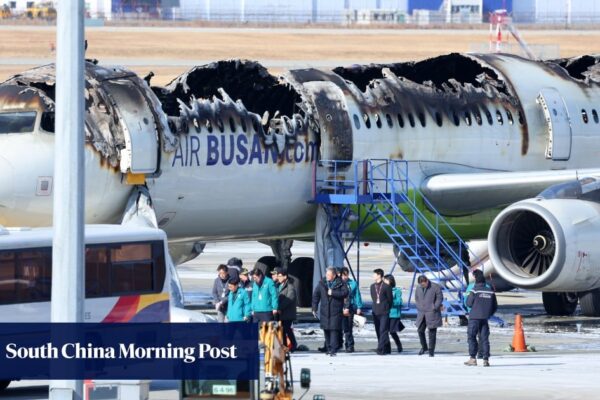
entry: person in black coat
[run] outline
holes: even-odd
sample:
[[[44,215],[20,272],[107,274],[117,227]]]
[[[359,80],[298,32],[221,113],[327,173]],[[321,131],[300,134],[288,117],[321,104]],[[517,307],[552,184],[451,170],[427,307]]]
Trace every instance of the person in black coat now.
[[[475,280],[475,284],[467,299],[467,306],[471,308],[469,314],[468,331],[468,342],[470,359],[463,364],[470,366],[477,366],[476,356],[479,350],[483,356],[483,366],[488,368],[489,364],[490,349],[489,340],[489,329],[488,320],[497,310],[497,300],[494,291],[487,285],[482,271],[476,269],[473,273]],[[479,344],[477,340],[478,335],[479,336]]]
[[[327,350],[327,354],[331,356],[335,356],[337,351],[340,347],[339,341],[339,337],[342,327],[344,301],[348,294],[348,288],[337,275],[336,269],[330,266],[327,270],[325,279],[320,281],[313,293],[312,305],[313,315],[317,318],[317,312],[320,304],[319,320],[320,318],[320,325],[324,332]]]
[[[295,351],[297,347],[297,343],[292,326],[297,317],[297,293],[293,281],[288,276],[287,270],[282,268],[277,268],[277,273],[276,277],[279,284],[278,289],[279,320],[281,321],[283,329],[283,341],[285,346],[289,346],[291,343],[290,351]]]
[[[391,346],[389,338],[389,333],[390,323],[389,314],[393,301],[393,295],[392,288],[383,281],[384,273],[382,269],[375,269],[373,272],[374,283],[370,286],[371,297],[373,302],[372,309],[373,318],[378,341],[377,352],[378,355],[385,355],[391,353]]]

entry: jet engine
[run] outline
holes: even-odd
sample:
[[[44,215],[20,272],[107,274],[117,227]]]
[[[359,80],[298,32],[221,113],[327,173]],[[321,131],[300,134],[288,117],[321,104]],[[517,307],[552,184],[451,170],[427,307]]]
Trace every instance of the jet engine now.
[[[497,216],[490,229],[488,238],[490,257],[499,275],[517,287],[547,291],[568,292],[582,292],[600,287],[600,204],[589,201],[573,199],[547,199],[537,198],[519,202],[510,206]]]

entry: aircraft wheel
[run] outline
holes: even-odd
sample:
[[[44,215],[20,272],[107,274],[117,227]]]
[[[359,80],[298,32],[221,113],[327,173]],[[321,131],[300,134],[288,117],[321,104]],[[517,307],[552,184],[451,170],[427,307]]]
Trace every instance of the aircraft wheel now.
[[[574,313],[577,306],[577,296],[570,293],[564,292],[543,292],[542,296],[544,307],[546,311],[549,315],[560,316],[564,316],[571,315]]]
[[[600,288],[599,288],[588,291],[579,293],[579,296],[581,311],[583,315],[592,317],[596,317],[600,316]]]

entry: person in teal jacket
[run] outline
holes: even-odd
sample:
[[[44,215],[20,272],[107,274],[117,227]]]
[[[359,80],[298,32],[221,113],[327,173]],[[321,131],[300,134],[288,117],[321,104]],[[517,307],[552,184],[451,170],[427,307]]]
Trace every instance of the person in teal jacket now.
[[[390,274],[384,277],[384,282],[392,287],[393,298],[392,305],[389,312],[390,324],[390,335],[395,343],[396,344],[398,353],[400,353],[404,350],[398,334],[400,332],[405,328],[401,321],[401,312],[403,303],[401,290],[397,288],[394,276]]]
[[[249,321],[251,317],[251,309],[250,300],[245,289],[239,287],[239,278],[231,278],[228,282],[228,290],[229,288],[228,301],[227,318],[228,322],[242,322]]]
[[[354,347],[355,343],[353,335],[353,322],[354,314],[361,314],[361,308],[363,307],[361,295],[356,281],[350,278],[350,270],[346,267],[341,268],[341,277],[343,282],[347,285],[349,293],[344,302],[342,326],[342,331],[344,336],[343,341],[345,347],[345,351],[348,353],[354,352]]]
[[[278,294],[273,280],[265,276],[263,271],[259,268],[255,268],[253,275],[254,282],[252,292],[252,303],[251,303],[253,319],[254,322],[263,322],[273,321],[278,312]]]

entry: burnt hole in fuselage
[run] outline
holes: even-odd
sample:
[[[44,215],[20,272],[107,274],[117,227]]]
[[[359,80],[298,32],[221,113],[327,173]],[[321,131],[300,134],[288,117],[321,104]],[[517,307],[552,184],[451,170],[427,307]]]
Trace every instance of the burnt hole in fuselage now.
[[[354,83],[361,91],[366,91],[371,81],[383,78],[383,69],[388,68],[394,75],[416,83],[444,91],[449,87],[456,91],[453,85],[447,85],[451,82],[455,81],[463,85],[469,84],[476,88],[484,88],[487,82],[494,81],[494,86],[500,93],[509,94],[505,85],[494,70],[469,57],[457,53],[453,53],[417,62],[412,62],[384,64],[357,65],[349,67],[337,67],[333,71],[347,81]]]
[[[549,64],[555,64],[561,67],[573,78],[579,80],[585,80],[588,75],[599,71],[595,68],[600,62],[600,57],[588,55],[578,57],[565,59],[548,61]]]
[[[266,130],[272,120],[278,120],[272,125],[278,125],[282,115],[291,118],[298,113],[304,114],[298,105],[302,102],[301,96],[288,84],[271,75],[262,65],[252,61],[230,60],[216,62],[194,68],[174,80],[165,87],[151,87],[160,101],[164,112],[171,117],[183,117],[182,113],[193,113],[195,118],[201,119],[204,125],[216,127],[219,132],[224,132],[225,128],[234,132],[238,123],[242,131],[246,132],[248,113],[253,113],[262,117],[262,121],[252,121],[255,133],[262,131],[257,124],[262,124]]]

